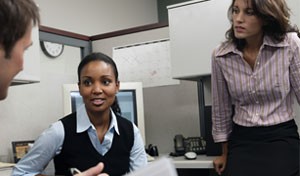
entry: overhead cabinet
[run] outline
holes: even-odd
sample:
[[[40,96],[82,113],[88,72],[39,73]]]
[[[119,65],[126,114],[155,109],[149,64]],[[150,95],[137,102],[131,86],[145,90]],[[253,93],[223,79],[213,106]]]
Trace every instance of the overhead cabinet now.
[[[12,85],[17,85],[31,83],[39,82],[40,80],[40,53],[39,31],[38,27],[34,27],[32,31],[32,40],[33,44],[24,52],[24,65],[23,69],[14,79],[12,83]]]
[[[225,40],[225,32],[229,29],[230,25],[227,15],[227,10],[231,3],[231,0],[211,0],[207,1],[199,0],[195,0],[168,6],[169,24],[170,44],[172,75],[173,78],[182,79],[189,79],[201,76],[206,76],[211,74],[211,55],[215,47],[220,44],[220,42]]]

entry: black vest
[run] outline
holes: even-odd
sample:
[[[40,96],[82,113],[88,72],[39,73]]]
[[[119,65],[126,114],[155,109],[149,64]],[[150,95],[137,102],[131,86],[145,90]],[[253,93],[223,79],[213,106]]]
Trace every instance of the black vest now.
[[[120,136],[115,131],[111,149],[103,156],[98,153],[91,142],[87,131],[80,133],[76,133],[76,113],[73,113],[61,119],[64,127],[65,132],[65,136],[62,148],[61,153],[54,158],[55,172],[56,175],[70,175],[70,168],[74,167],[82,171],[84,171],[94,166],[100,162],[103,162],[105,166],[103,172],[108,174],[111,176],[118,176],[123,175],[129,171],[130,152],[133,145],[134,140],[134,136],[133,125],[130,121],[117,115],[117,120]]]

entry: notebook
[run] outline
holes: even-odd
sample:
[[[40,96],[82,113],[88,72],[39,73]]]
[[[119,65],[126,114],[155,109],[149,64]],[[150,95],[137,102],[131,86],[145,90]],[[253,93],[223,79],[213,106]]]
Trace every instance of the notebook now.
[[[162,157],[158,159],[156,159],[148,164],[148,165],[135,171],[125,175],[126,176],[177,176],[177,173],[174,165],[171,159],[170,158]]]

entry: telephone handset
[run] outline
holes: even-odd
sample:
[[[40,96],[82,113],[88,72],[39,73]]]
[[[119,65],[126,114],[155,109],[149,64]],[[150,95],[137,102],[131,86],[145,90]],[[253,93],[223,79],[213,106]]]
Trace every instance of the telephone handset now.
[[[184,143],[184,139],[182,135],[176,135],[174,138],[174,142],[175,152],[180,155],[183,155],[185,152]]]
[[[204,137],[192,137],[184,138],[183,135],[179,134],[174,136],[174,143],[175,151],[177,155],[184,155],[184,153],[192,151],[198,154],[204,154],[206,151],[206,141],[202,138]]]

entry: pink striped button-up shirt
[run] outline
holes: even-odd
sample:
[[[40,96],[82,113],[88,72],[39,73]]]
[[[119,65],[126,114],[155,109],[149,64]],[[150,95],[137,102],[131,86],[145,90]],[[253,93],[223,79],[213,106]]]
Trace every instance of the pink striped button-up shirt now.
[[[255,126],[269,126],[281,123],[293,119],[295,115],[293,109],[293,97],[295,94],[299,104],[300,100],[300,40],[295,33],[288,33],[283,42],[274,42],[270,37],[265,36],[257,57],[256,62],[253,69],[243,58],[243,54],[231,43],[224,43],[218,47],[213,53],[212,60],[212,121],[213,123],[212,132],[215,142],[222,142],[227,141],[232,129],[232,120],[237,124],[248,127]],[[235,113],[232,118],[232,104],[235,104]]]

